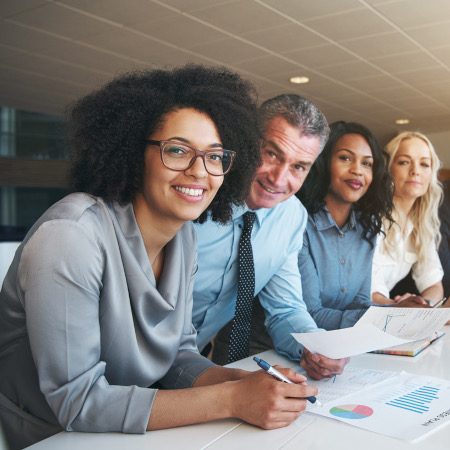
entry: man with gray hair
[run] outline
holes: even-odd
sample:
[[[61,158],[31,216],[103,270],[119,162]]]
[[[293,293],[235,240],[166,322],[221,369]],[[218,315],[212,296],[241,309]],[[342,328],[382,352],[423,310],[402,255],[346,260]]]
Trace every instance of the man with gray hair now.
[[[257,169],[244,206],[235,206],[232,219],[227,225],[218,224],[210,220],[195,226],[198,240],[198,268],[194,288],[193,323],[198,332],[197,341],[201,352],[218,333],[214,346],[213,361],[223,364],[248,356],[251,324],[257,296],[265,314],[265,325],[277,351],[293,360],[301,360],[301,364],[313,378],[320,378],[340,373],[348,360],[332,360],[320,355],[312,354],[298,344],[289,333],[318,331],[316,324],[309,314],[302,298],[301,282],[298,266],[298,255],[302,247],[303,235],[307,221],[307,212],[294,194],[300,189],[312,165],[324,146],[329,130],[325,117],[315,105],[303,97],[290,93],[269,99],[261,105],[259,112],[259,124],[261,132],[261,164]]]

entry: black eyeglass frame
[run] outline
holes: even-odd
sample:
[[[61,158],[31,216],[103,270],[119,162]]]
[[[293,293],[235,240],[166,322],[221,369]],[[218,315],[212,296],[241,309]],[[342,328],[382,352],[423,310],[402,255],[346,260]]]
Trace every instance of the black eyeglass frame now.
[[[144,141],[151,145],[159,146],[161,160],[164,166],[170,170],[177,171],[181,172],[187,170],[192,167],[198,157],[202,158],[205,169],[210,175],[215,176],[223,176],[227,174],[231,169],[236,155],[236,151],[221,148],[216,150],[224,151],[230,158],[230,162],[229,166],[226,171],[221,174],[214,174],[209,171],[205,160],[205,156],[209,153],[215,152],[213,151],[215,150],[205,151],[200,150],[188,144],[176,141],[170,140],[157,140],[147,139]],[[191,159],[187,167],[180,169],[175,169],[168,166],[167,165],[163,157],[164,145],[169,144],[167,143],[172,143],[185,146],[194,151],[195,155]]]

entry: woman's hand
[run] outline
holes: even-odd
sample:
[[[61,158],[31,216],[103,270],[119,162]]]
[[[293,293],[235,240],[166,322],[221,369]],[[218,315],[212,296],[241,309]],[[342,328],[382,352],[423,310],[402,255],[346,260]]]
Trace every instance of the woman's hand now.
[[[430,308],[430,306],[428,302],[422,297],[417,295],[410,295],[400,301],[391,306],[399,307],[414,308]]]
[[[290,369],[278,369],[286,376],[293,381],[293,385],[276,380],[270,375],[263,371],[252,372],[242,371],[229,372],[234,369],[218,367],[212,367],[210,376],[206,377],[193,388],[170,390],[158,390],[153,405],[147,429],[153,430],[206,422],[219,419],[235,417],[265,429],[272,429],[286,426],[296,419],[306,406],[306,397],[316,395],[318,389],[306,385],[306,378]],[[220,379],[225,379],[231,375],[233,381],[216,382]],[[223,376],[219,373],[223,369]]]
[[[300,364],[311,378],[316,379],[328,378],[342,373],[347,363],[349,362],[350,358],[335,359],[331,359],[316,353],[311,353],[308,349],[304,348],[302,357]]]
[[[291,380],[293,384],[284,383],[280,381],[263,371],[256,372],[234,383],[234,391],[231,400],[233,416],[264,429],[272,429],[287,426],[296,419],[306,408],[306,397],[317,395],[317,389],[306,385],[306,378],[291,369],[276,368]]]
[[[414,295],[414,294],[407,292],[409,293],[405,293],[402,295],[398,295],[393,298],[393,301],[396,303],[398,303],[408,298],[409,297]]]

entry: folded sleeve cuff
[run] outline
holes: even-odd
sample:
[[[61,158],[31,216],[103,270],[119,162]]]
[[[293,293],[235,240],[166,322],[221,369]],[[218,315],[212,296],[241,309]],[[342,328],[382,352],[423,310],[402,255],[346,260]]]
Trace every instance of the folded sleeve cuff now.
[[[146,433],[152,406],[155,398],[157,394],[157,390],[133,386],[133,390],[124,419],[122,431],[123,433],[137,434]]]
[[[167,388],[178,389],[191,387],[195,381],[203,372],[211,367],[215,366],[215,364],[206,358],[197,353],[189,351],[181,351],[178,355],[173,365],[164,377],[160,381],[163,386]]]

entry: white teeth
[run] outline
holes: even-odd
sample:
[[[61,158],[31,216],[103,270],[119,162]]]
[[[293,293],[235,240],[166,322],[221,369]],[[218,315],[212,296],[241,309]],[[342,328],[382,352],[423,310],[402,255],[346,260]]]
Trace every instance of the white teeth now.
[[[176,186],[175,189],[187,195],[192,196],[198,197],[202,195],[203,193],[203,189],[199,189],[187,188],[179,186]]]
[[[263,189],[270,193],[276,193],[276,191],[271,189],[264,185],[261,182],[259,183]]]

